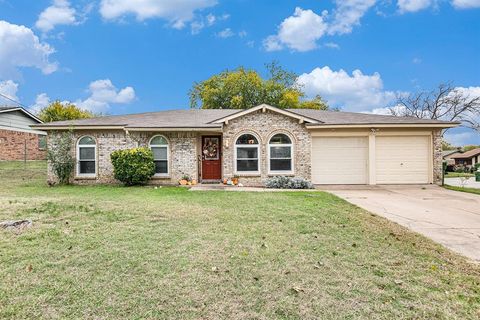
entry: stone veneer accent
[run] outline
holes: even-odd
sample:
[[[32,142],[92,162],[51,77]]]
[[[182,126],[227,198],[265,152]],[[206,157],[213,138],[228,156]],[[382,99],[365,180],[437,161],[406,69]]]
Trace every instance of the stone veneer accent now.
[[[433,130],[432,134],[433,142],[433,183],[440,185],[442,184],[443,172],[443,167],[442,144],[443,139],[442,136],[442,129],[436,129],[438,130]]]
[[[311,173],[311,135],[306,129],[304,124],[300,124],[298,120],[267,110],[263,112],[260,110],[229,121],[224,127],[223,132],[223,176],[228,178],[236,174],[240,176],[239,181],[245,185],[263,185],[267,178],[274,175],[268,174],[268,161],[267,157],[268,153],[268,143],[270,138],[277,133],[285,133],[292,139],[294,155],[294,172],[292,176],[305,178],[310,181]],[[260,173],[256,175],[249,175],[234,172],[235,150],[235,143],[237,138],[244,133],[250,133],[254,135],[259,139],[260,149],[259,165]]]
[[[14,161],[17,160],[46,160],[46,149],[39,149],[39,135],[35,133],[10,130],[0,130],[0,160]]]
[[[76,177],[76,167],[72,179],[73,183],[79,184],[102,183],[119,183],[114,178],[113,166],[110,160],[110,155],[114,150],[133,148],[139,146],[143,146],[148,147],[151,138],[160,133],[148,132],[131,132],[128,134],[122,130],[83,130],[74,132],[74,144],[71,151],[75,159],[76,148],[76,144],[79,138],[86,135],[94,137],[97,143],[97,176],[94,178]],[[181,177],[186,174],[196,179],[198,175],[197,170],[197,134],[190,132],[165,132],[160,134],[164,136],[169,140],[169,177],[152,177],[151,184],[177,184]],[[51,182],[56,182],[56,178],[49,162],[48,167],[48,180]],[[48,148],[54,148],[51,137],[59,134],[59,132],[49,132]]]

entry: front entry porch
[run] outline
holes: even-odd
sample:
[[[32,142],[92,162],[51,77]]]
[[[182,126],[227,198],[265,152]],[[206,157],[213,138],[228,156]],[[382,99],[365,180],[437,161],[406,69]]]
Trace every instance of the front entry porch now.
[[[199,173],[199,181],[203,183],[219,183],[222,178],[222,137],[219,135],[203,135],[201,138],[201,146],[199,160],[200,158]]]

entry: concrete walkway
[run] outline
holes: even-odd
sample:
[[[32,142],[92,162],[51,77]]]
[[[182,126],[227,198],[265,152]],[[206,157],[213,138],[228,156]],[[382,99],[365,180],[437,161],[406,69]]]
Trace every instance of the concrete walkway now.
[[[475,181],[475,177],[471,177],[467,180],[465,180],[465,184],[463,186],[461,179],[462,178],[445,178],[445,184],[447,184],[453,186],[461,187],[472,188],[480,189],[480,182]]]
[[[426,186],[322,186],[317,188],[332,193],[371,212],[389,219],[425,236],[426,236],[450,249],[480,263],[480,196],[462,192],[447,190],[438,186]]]
[[[314,189],[276,189],[261,187],[247,187],[243,186],[243,187],[227,185],[219,184],[198,184],[190,187],[189,188],[190,191],[221,191],[244,192],[311,192],[317,191]]]

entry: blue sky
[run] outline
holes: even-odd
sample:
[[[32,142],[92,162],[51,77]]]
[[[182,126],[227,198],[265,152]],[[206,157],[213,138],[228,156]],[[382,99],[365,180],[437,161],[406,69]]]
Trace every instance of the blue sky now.
[[[189,107],[188,92],[194,82],[202,80],[227,68],[231,69],[241,65],[263,71],[264,64],[277,59],[283,67],[298,73],[308,95],[320,94],[332,104],[348,111],[371,111],[382,112],[382,108],[393,103],[395,94],[433,88],[439,83],[450,81],[472,94],[480,94],[480,0],[407,0],[391,1],[359,0],[333,1],[159,0],[44,0],[0,0],[0,91],[35,110],[56,99],[72,101],[84,108],[110,114],[129,113]],[[457,129],[447,133],[446,138],[455,144],[480,143],[480,135],[471,130]]]

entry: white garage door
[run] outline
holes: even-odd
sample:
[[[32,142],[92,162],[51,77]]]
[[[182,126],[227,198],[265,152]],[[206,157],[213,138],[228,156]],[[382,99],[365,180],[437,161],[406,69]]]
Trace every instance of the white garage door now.
[[[430,136],[414,136],[382,137],[376,136],[376,180],[377,184],[411,184],[418,183],[420,184],[429,183]]]
[[[367,168],[368,166],[368,137],[313,137],[312,146],[312,180],[314,184],[367,184],[368,180]]]

